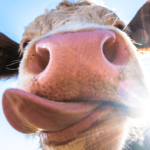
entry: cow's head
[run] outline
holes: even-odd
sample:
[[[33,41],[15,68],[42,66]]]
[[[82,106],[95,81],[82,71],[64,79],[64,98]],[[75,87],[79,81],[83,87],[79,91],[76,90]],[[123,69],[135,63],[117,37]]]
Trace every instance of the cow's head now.
[[[0,34],[0,78],[7,78],[18,74],[18,89],[10,89],[5,92],[3,96],[3,108],[5,116],[11,125],[17,130],[26,134],[38,133],[41,139],[41,143],[44,149],[60,149],[71,150],[69,149],[79,150],[90,149],[88,150],[109,149],[121,149],[125,142],[134,119],[143,115],[145,107],[144,106],[149,99],[149,95],[143,71],[138,58],[137,48],[149,48],[150,40],[145,36],[149,34],[150,25],[149,27],[150,12],[149,14],[150,3],[145,4],[127,27],[111,10],[94,4],[86,1],[74,3],[70,3],[66,0],[59,4],[55,10],[47,11],[42,15],[36,18],[26,29],[20,45],[20,55],[18,52],[18,44],[12,41],[2,34]],[[15,59],[21,60],[19,67],[19,73],[15,70],[7,70],[7,66]],[[142,42],[140,46],[135,46],[133,41]]]

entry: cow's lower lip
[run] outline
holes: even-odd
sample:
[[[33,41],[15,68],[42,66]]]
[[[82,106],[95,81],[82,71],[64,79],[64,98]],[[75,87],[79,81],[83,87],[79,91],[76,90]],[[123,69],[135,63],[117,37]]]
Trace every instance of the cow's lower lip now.
[[[65,129],[60,131],[54,132],[41,131],[40,134],[40,136],[42,140],[42,142],[50,144],[54,146],[67,144],[69,142],[77,138],[81,134],[86,132],[86,131],[91,129],[99,125],[102,121],[104,119],[108,116],[114,111],[115,107],[113,105],[109,104],[107,105],[103,105],[99,107],[95,110],[88,116],[77,123],[76,123]]]

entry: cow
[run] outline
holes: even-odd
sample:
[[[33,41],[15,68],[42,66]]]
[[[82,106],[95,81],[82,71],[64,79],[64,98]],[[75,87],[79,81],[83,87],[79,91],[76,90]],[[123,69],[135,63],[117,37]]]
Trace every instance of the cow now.
[[[2,101],[3,111],[8,121],[13,128],[22,133],[27,134],[37,134],[40,138],[42,150],[122,150],[126,145],[126,141],[138,136],[137,130],[141,122],[141,119],[147,115],[149,100],[149,89],[147,83],[147,79],[142,67],[139,57],[138,52],[143,53],[149,50],[150,44],[150,40],[148,36],[150,32],[149,28],[150,14],[149,10],[150,6],[149,2],[143,5],[131,22],[127,26],[122,22],[114,12],[102,6],[94,4],[92,1],[85,1],[71,2],[63,0],[56,8],[50,11],[46,10],[44,15],[39,16],[26,28],[20,44],[16,43],[0,32],[0,78],[5,79],[18,76],[18,82],[17,89],[9,89],[4,92]],[[15,60],[19,61],[12,67],[20,69],[9,69],[6,67]]]

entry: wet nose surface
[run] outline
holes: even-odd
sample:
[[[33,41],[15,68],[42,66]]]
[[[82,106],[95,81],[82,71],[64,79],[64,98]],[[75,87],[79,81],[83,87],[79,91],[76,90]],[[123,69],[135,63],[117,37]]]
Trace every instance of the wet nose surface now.
[[[117,86],[119,71],[119,66],[125,64],[127,60],[128,54],[125,50],[125,46],[121,40],[117,39],[115,33],[107,30],[101,29],[96,30],[83,32],[73,33],[67,33],[59,35],[54,35],[42,40],[36,44],[36,54],[35,61],[33,61],[38,63],[29,64],[31,71],[35,76],[35,82],[29,86],[29,92],[31,92],[45,98],[58,101],[64,100],[79,99],[98,99],[102,97],[103,93],[103,89],[105,85],[109,82],[116,82],[115,85]]]

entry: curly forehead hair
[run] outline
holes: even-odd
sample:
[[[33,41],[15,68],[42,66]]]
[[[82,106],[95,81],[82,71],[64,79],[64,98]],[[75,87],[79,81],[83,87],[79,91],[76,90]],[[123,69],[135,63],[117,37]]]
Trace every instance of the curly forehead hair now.
[[[95,4],[93,2],[89,0],[90,1],[86,0],[79,0],[76,2],[74,1],[64,0],[60,3],[59,4],[56,8],[58,10],[62,8],[60,7],[68,7],[79,6],[86,5],[90,5]]]

